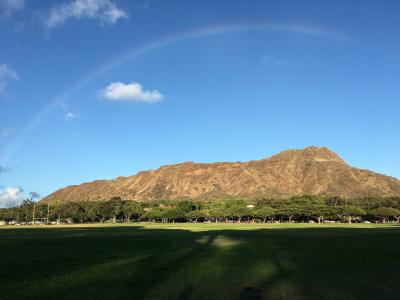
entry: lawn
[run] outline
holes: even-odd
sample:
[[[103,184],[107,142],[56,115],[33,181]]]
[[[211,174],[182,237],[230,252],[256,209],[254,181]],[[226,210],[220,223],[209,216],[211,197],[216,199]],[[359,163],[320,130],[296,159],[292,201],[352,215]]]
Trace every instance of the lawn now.
[[[0,299],[313,299],[400,299],[400,226],[394,225],[353,224],[180,224],[137,224],[135,225],[74,226],[54,227],[0,227]]]

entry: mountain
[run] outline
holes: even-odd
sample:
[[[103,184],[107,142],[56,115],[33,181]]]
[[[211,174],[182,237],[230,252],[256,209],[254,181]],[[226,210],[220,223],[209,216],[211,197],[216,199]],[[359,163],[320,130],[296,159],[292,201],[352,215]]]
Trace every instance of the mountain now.
[[[306,194],[317,195],[331,195],[347,197],[372,195],[381,196],[400,196],[400,180],[370,171],[354,168],[345,163],[338,155],[324,147],[316,147],[312,146],[299,150],[287,150],[268,158],[246,162],[195,163],[191,162],[163,166],[156,170],[143,171],[129,177],[121,177],[111,180],[99,180],[63,188],[44,198],[43,202],[60,201],[106,200],[114,197],[120,197],[126,200],[144,201],[154,199],[211,199],[225,197],[276,197],[280,198]]]

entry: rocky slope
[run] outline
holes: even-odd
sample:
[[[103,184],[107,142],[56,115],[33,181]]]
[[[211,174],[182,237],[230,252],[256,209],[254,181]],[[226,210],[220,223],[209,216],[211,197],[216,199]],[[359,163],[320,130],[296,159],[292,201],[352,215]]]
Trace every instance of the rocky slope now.
[[[315,147],[311,146],[301,150],[287,150],[266,159],[244,162],[202,163],[187,162],[174,165],[163,166],[156,170],[143,171],[129,177],[119,177],[113,180],[100,180],[62,188],[43,199],[44,202],[55,201],[107,200],[117,196],[127,200],[144,201],[154,199],[210,199],[224,197],[288,197],[296,195],[309,194],[315,195],[320,194],[349,197],[353,196],[376,195],[384,196],[391,195],[400,195],[400,180],[370,171],[353,168],[346,164],[342,159],[325,147]]]

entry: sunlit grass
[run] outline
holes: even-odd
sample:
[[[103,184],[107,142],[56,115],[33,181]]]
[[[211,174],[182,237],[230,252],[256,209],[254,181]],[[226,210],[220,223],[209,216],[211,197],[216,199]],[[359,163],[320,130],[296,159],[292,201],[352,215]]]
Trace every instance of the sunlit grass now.
[[[323,223],[321,224],[313,223],[237,223],[171,223],[165,224],[149,222],[137,222],[135,223],[107,223],[85,224],[42,225],[38,225],[32,226],[33,225],[17,226],[12,225],[6,226],[0,226],[0,229],[31,229],[35,228],[44,229],[53,229],[60,228],[64,229],[79,228],[82,230],[88,230],[92,228],[135,227],[139,227],[145,229],[173,229],[195,231],[203,231],[229,229],[230,230],[243,230],[266,229],[277,229],[300,228],[316,228],[320,229],[325,228],[388,228],[396,227],[400,224],[392,223],[383,224],[379,223],[354,223],[350,224],[346,223]]]

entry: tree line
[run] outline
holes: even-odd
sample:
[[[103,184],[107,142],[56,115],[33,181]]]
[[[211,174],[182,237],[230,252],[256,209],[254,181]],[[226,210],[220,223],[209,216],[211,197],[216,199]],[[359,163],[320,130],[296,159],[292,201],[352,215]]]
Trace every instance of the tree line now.
[[[177,200],[168,200],[136,202],[115,197],[107,201],[55,202],[47,204],[26,200],[18,207],[0,209],[0,219],[9,224],[54,223],[87,223],[147,221],[158,222],[162,220],[170,222],[295,222],[350,222],[400,222],[400,197],[369,197],[348,199],[339,197],[317,196],[304,195],[285,199],[224,199],[209,201]]]

